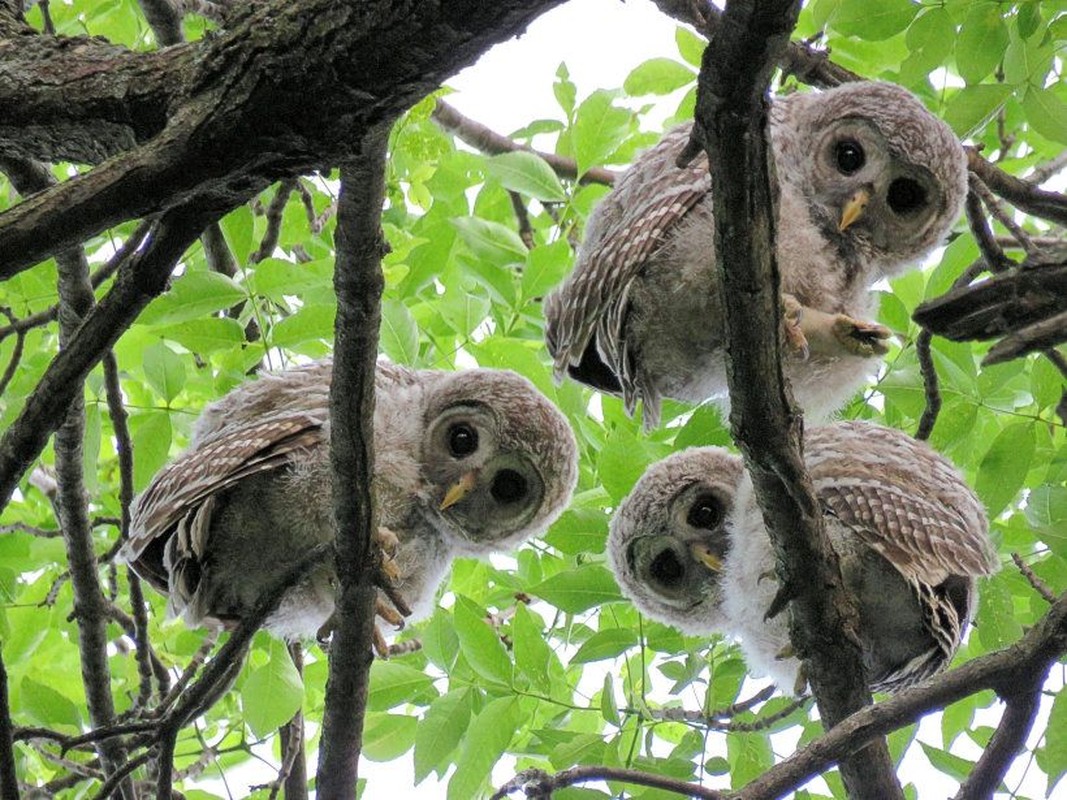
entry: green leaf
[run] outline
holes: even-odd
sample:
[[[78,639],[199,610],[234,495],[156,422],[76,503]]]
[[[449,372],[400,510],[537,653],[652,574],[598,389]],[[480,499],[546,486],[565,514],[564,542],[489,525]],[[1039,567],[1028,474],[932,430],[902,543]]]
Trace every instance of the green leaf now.
[[[704,51],[707,45],[707,41],[693,33],[687,28],[680,26],[675,29],[675,39],[679,53],[685,61],[694,66],[700,68]]]
[[[1012,88],[1004,84],[984,84],[966,87],[955,94],[945,106],[944,119],[958,136],[965,138],[971,135],[993,117],[1012,93]]]
[[[979,593],[978,623],[976,627],[981,644],[989,651],[1005,647],[1017,641],[1022,634],[1022,626],[1017,618],[1012,594],[1004,576],[1002,574],[983,581]]]
[[[271,328],[270,340],[274,347],[291,347],[304,342],[314,340],[332,341],[334,333],[334,323],[336,315],[336,304],[325,304],[307,305],[292,315],[282,319]]]
[[[692,69],[672,59],[660,57],[647,60],[632,70],[624,81],[623,88],[629,95],[636,96],[653,94],[658,95],[668,94],[694,81],[696,76]]]
[[[137,323],[151,325],[168,325],[202,318],[210,314],[233,306],[248,298],[245,290],[233,280],[219,273],[193,270],[178,278],[167,292],[151,302],[138,317]]]
[[[727,758],[730,764],[731,787],[738,789],[767,770],[773,763],[773,754],[770,747],[769,738],[765,735],[757,733],[736,733],[726,737],[727,751]]]
[[[547,643],[540,621],[520,602],[517,606],[511,628],[514,650],[515,665],[521,673],[527,676],[536,688],[548,692],[551,685],[549,665],[555,657]]]
[[[491,303],[488,298],[474,290],[450,286],[445,293],[437,298],[435,310],[460,337],[467,337],[490,315]]]
[[[414,762],[414,778],[417,785],[435,770],[443,771],[446,766],[445,760],[459,744],[467,730],[471,712],[471,689],[459,688],[439,697],[433,701],[418,726],[415,737]]]
[[[1027,89],[1022,101],[1022,106],[1028,121],[1035,131],[1048,139],[1061,143],[1067,143],[1067,104],[1050,88],[1037,88],[1032,86]]]
[[[620,722],[620,718],[614,694],[614,681],[610,671],[605,671],[600,698],[600,707],[603,718],[608,722],[617,726]]]
[[[406,306],[398,300],[384,299],[381,304],[380,348],[396,363],[413,365],[418,357],[419,335],[417,324]]]
[[[486,158],[486,172],[500,182],[505,188],[542,201],[563,202],[567,199],[566,193],[556,174],[544,159],[534,153],[525,151],[516,151]]]
[[[304,694],[303,682],[283,644],[275,639],[270,641],[268,661],[260,667],[252,669],[240,684],[240,693],[244,719],[256,736],[263,737],[289,721],[300,708]]]
[[[43,726],[70,726],[79,727],[82,723],[82,715],[78,706],[69,698],[51,687],[24,676],[19,685],[19,702],[16,708]]]
[[[181,358],[163,343],[159,342],[145,349],[143,353],[143,365],[147,381],[164,399],[168,405],[180,393],[186,382],[185,366]]]
[[[504,697],[491,700],[469,726],[463,752],[457,762],[456,770],[449,782],[446,800],[467,800],[479,796],[479,790],[488,780],[495,765],[511,741],[522,721],[521,708],[516,697]]]
[[[135,490],[139,491],[145,487],[154,475],[167,462],[172,435],[172,429],[169,414],[164,411],[153,411],[131,418],[131,434],[134,457],[134,480]]]
[[[615,501],[619,501],[629,493],[633,486],[650,464],[668,455],[670,450],[661,444],[635,439],[617,439],[601,448],[597,464],[598,474],[604,487]]]
[[[1029,83],[1039,88],[1044,85],[1046,76],[1052,65],[1054,52],[1050,44],[1041,45],[1036,42],[1016,37],[1013,37],[1005,52],[1003,64],[1005,81],[1016,86]]]
[[[525,262],[528,251],[518,234],[510,228],[499,223],[475,217],[458,217],[451,220],[461,237],[476,258],[500,266],[521,262]]]
[[[436,694],[432,679],[422,671],[396,661],[375,660],[372,665],[370,687],[368,694],[367,706],[370,711],[384,711],[402,704],[416,704],[430,701]]]
[[[191,352],[205,355],[216,351],[240,346],[244,341],[244,332],[242,326],[234,319],[227,317],[211,317],[203,319],[192,320],[161,328],[156,331],[160,336],[176,342]]]
[[[297,264],[278,259],[270,258],[259,263],[256,267],[251,281],[255,292],[281,303],[287,295],[301,297],[311,291],[332,292],[333,259],[325,259]]]
[[[462,653],[475,672],[490,681],[507,686],[511,684],[512,676],[512,663],[497,633],[487,621],[484,610],[469,599],[461,595],[456,598],[454,611],[455,627]]]
[[[543,295],[558,284],[571,268],[571,248],[564,238],[550,244],[536,247],[529,251],[522,277],[522,293],[525,298],[533,298]]]
[[[410,749],[415,743],[419,721],[410,716],[378,713],[367,713],[364,723],[361,754],[371,760],[381,762],[390,761],[397,758]]]
[[[877,4],[864,0],[848,0],[841,4],[837,14],[833,17],[832,27],[846,36],[852,36],[871,41],[881,41],[905,30],[919,11],[920,6],[908,0],[878,0]]]
[[[583,173],[591,167],[603,164],[609,156],[616,151],[628,133],[631,120],[631,112],[613,105],[615,94],[605,90],[596,90],[578,108],[576,121],[573,131],[574,150],[579,173]]]
[[[939,771],[961,782],[965,780],[974,769],[974,763],[970,761],[920,741],[924,753],[932,765]]]
[[[598,564],[584,564],[576,568],[556,574],[531,589],[530,592],[569,614],[577,614],[606,603],[618,601],[623,599],[612,575],[606,568]]]
[[[639,639],[636,631],[628,628],[611,628],[599,631],[585,641],[571,659],[570,664],[587,663],[616,657],[630,648],[637,645]]]
[[[977,84],[993,71],[1003,56],[1009,40],[1009,33],[1002,17],[1002,9],[999,3],[989,2],[980,2],[974,4],[967,13],[958,36],[956,46],[956,60],[959,73],[969,85]]]
[[[1038,763],[1048,776],[1046,797],[1052,797],[1054,788],[1067,771],[1067,692],[1060,690],[1054,699],[1046,728],[1044,745],[1036,750]]]
[[[1033,426],[1029,423],[1017,423],[1005,427],[996,437],[983,457],[979,467],[975,488],[978,494],[986,504],[990,518],[995,518],[1015,498],[1022,486],[1034,455],[1035,444]]]

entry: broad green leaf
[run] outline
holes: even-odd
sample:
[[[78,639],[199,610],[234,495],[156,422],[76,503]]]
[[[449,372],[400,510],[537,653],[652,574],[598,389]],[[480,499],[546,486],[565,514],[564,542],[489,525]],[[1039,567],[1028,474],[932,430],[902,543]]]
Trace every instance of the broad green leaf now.
[[[303,263],[294,263],[270,257],[256,266],[251,283],[257,293],[281,302],[286,296],[301,296],[310,291],[333,291],[333,259],[324,259]]]
[[[1008,43],[1009,36],[1007,27],[1002,17],[1002,9],[1000,4],[992,2],[977,2],[971,7],[964,20],[956,42],[956,62],[959,73],[969,85],[975,85],[992,72],[1003,56]]]
[[[659,95],[668,94],[694,81],[696,76],[692,69],[672,59],[660,57],[650,59],[635,67],[624,80],[623,88],[629,94],[635,96],[654,94]]]
[[[147,381],[165,401],[169,405],[172,400],[180,393],[186,382],[185,366],[181,357],[164,344],[160,342],[145,349],[143,356],[143,365]]]
[[[975,489],[986,505],[991,518],[998,516],[1018,493],[1030,468],[1035,446],[1033,426],[1029,423],[1015,423],[1004,428],[992,443],[981,461],[975,485]]]
[[[1022,105],[1029,123],[1041,135],[1059,143],[1067,143],[1067,104],[1050,88],[1042,88],[1030,87],[1023,98]]]
[[[944,113],[944,119],[961,138],[968,137],[993,117],[1012,93],[1012,87],[1002,84],[983,84],[965,87],[958,92],[947,102]]]
[[[738,789],[767,770],[773,763],[773,755],[768,737],[761,733],[736,733],[726,737],[727,751],[727,758],[730,764],[731,787]]]
[[[499,223],[475,217],[458,217],[451,220],[461,238],[467,245],[475,257],[494,265],[502,266],[526,261],[527,249],[518,234],[510,228]]]
[[[446,800],[469,800],[480,795],[479,790],[488,780],[495,765],[511,741],[522,721],[520,704],[515,697],[502,697],[493,700],[478,714],[469,727],[465,740],[463,752],[457,762],[456,770],[449,782]]]
[[[412,748],[415,742],[419,722],[415,718],[404,715],[377,713],[370,712],[365,716],[361,754],[373,761],[384,762],[394,760]]]
[[[644,440],[633,440],[617,439],[601,448],[597,464],[600,480],[614,500],[619,501],[629,493],[633,486],[650,464],[666,456],[670,451],[662,445]]]
[[[154,475],[167,462],[172,435],[172,428],[169,414],[164,411],[154,411],[132,417],[130,421],[132,444],[134,455],[134,480],[135,490],[139,491],[145,487]]]
[[[636,646],[639,640],[636,631],[628,628],[611,628],[599,631],[585,641],[571,659],[570,664],[587,663],[616,657],[631,647]]]
[[[1004,55],[1004,75],[1007,82],[1014,85],[1029,84],[1039,87],[1044,85],[1046,76],[1052,65],[1054,52],[1050,44],[1042,44],[1017,37],[1013,37]]]
[[[1022,634],[1022,625],[1017,618],[1012,594],[1002,574],[983,581],[980,587],[978,616],[979,622],[976,626],[980,642],[989,651],[1005,647],[1017,641]]]
[[[40,725],[49,727],[58,726],[72,726],[77,728],[82,725],[83,717],[78,705],[69,698],[52,687],[36,681],[28,676],[24,676],[19,685],[19,702],[16,708],[22,713],[27,715]]]
[[[457,596],[454,611],[455,627],[462,653],[474,671],[489,681],[509,686],[512,678],[512,663],[497,633],[486,619],[484,610],[466,597]]]
[[[566,193],[554,171],[543,158],[531,152],[523,151],[516,151],[486,158],[486,171],[506,188],[532,198],[543,201],[562,202],[566,201]]]
[[[1038,763],[1048,776],[1046,797],[1053,797],[1053,790],[1067,771],[1067,694],[1061,690],[1057,694],[1053,702],[1046,729],[1044,745],[1036,750]]]
[[[566,613],[577,614],[603,604],[623,599],[611,573],[601,565],[590,563],[559,573],[530,589],[531,593],[545,600]]]
[[[600,706],[602,715],[606,721],[614,725],[619,725],[620,718],[614,694],[614,683],[611,671],[605,671],[603,683],[600,698]]]
[[[245,721],[256,736],[265,736],[290,720],[301,707],[304,694],[303,682],[283,644],[273,640],[269,649],[269,659],[264,665],[250,671],[240,685],[240,694]]]
[[[882,41],[906,29],[917,13],[920,7],[909,0],[880,0],[876,3],[872,3],[867,0],[846,0],[841,5],[831,24],[840,33],[871,41]]]
[[[475,289],[449,288],[445,294],[437,298],[435,310],[455,332],[458,336],[467,337],[489,316],[492,307],[489,299]]]
[[[535,687],[547,693],[551,686],[549,671],[549,665],[555,657],[545,640],[540,624],[524,604],[518,603],[511,627],[515,664],[519,671],[528,677]]]
[[[415,784],[421,783],[433,770],[443,771],[446,759],[459,744],[467,730],[471,712],[471,689],[459,688],[439,697],[432,702],[418,726],[415,737],[414,762]]]
[[[603,90],[597,90],[581,103],[577,111],[577,118],[573,131],[574,149],[579,172],[583,173],[591,167],[603,164],[611,154],[615,152],[625,137],[630,127],[631,112],[614,105],[614,93]]]
[[[291,347],[312,340],[332,341],[334,334],[334,323],[336,315],[336,304],[318,304],[305,306],[292,315],[282,319],[271,328],[270,341],[275,347]]]
[[[416,323],[407,307],[400,301],[385,298],[381,304],[380,347],[392,360],[400,364],[413,365],[418,357],[419,333]]]
[[[569,73],[565,63],[561,62],[556,72],[557,79],[553,84],[553,92],[556,99],[562,109],[569,118],[574,111],[576,100],[576,88],[574,83],[569,80]]]
[[[571,248],[565,239],[561,239],[551,244],[536,247],[529,251],[522,277],[522,293],[525,298],[533,298],[543,295],[559,283],[571,268]]]
[[[247,298],[245,290],[233,280],[219,273],[193,270],[178,278],[167,292],[151,302],[138,317],[137,323],[151,325],[170,325],[191,320],[196,320],[238,304]]]
[[[376,659],[372,664],[370,688],[368,693],[367,708],[372,711],[385,711],[399,705],[427,701],[436,695],[432,679],[420,670],[394,660],[384,661]]]
[[[924,742],[920,742],[923,751],[930,762],[937,770],[961,782],[966,779],[974,768],[973,762]]]
[[[244,332],[242,326],[236,320],[229,317],[209,317],[202,319],[192,320],[157,329],[156,332],[162,337],[178,343],[191,352],[206,355],[216,351],[240,346],[244,341]]]
[[[702,62],[703,52],[707,45],[707,41],[693,33],[685,27],[678,26],[675,31],[675,39],[679,53],[687,63],[699,68]]]

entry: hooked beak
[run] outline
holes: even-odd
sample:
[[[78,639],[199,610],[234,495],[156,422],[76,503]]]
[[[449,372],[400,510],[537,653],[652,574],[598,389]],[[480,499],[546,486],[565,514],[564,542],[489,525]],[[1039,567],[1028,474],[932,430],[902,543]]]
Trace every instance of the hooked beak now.
[[[863,214],[870,200],[871,195],[869,189],[861,188],[854,193],[843,206],[838,228],[839,232],[843,232],[860,218]]]
[[[722,570],[722,560],[712,552],[706,544],[699,542],[694,542],[689,545],[691,555],[699,562],[705,566],[710,570],[717,573]]]
[[[462,500],[476,485],[477,475],[476,471],[473,470],[466,473],[455,483],[446,492],[439,506],[439,511],[444,511]]]

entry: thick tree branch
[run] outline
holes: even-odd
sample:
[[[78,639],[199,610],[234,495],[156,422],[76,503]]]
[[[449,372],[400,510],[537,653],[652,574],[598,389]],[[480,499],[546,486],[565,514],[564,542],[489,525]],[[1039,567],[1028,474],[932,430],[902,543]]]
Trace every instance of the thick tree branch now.
[[[716,270],[722,283],[727,350],[726,364],[731,403],[731,431],[742,452],[775,549],[781,589],[777,611],[790,601],[791,639],[803,663],[827,729],[870,701],[857,639],[858,618],[852,601],[843,590],[837,562],[822,530],[822,514],[801,458],[802,419],[795,409],[780,367],[779,275],[775,257],[776,197],[766,135],[767,111],[766,94],[774,64],[783,54],[799,10],[799,2],[728,1],[712,42],[705,51],[699,83],[694,138],[686,152],[690,158],[703,147],[709,154],[715,215]],[[903,797],[883,740],[841,764],[842,775],[852,798]],[[753,327],[752,318],[765,322]]]
[[[211,209],[195,206],[176,208],[164,215],[148,238],[147,244],[120,267],[114,286],[88,315],[66,347],[53,358],[19,415],[0,440],[0,509],[6,505],[18,482],[43,449],[52,433],[61,423],[72,400],[81,393],[84,378],[149,302],[164,290],[173,267],[207,222],[218,216]]]
[[[20,796],[16,772],[13,741],[13,725],[9,700],[9,690],[6,669],[0,652],[0,800],[19,800]]]
[[[563,0],[477,0],[463,5],[360,0],[271,0],[256,5],[219,36],[148,55],[108,52],[96,63],[70,63],[72,47],[33,40],[34,57],[21,61],[22,50],[11,53],[8,81],[0,80],[0,116],[10,128],[0,128],[0,141],[14,142],[30,128],[37,139],[52,112],[59,142],[71,139],[76,125],[89,132],[100,128],[100,119],[82,120],[78,111],[114,102],[116,83],[140,98],[144,86],[173,87],[170,97],[152,96],[150,120],[142,109],[117,149],[140,146],[78,178],[31,198],[0,216],[0,278],[7,278],[58,250],[84,240],[117,221],[151,214],[202,195],[232,208],[273,182],[342,162],[371,127],[396,117],[494,44],[522,31],[531,20]],[[73,92],[79,103],[71,103],[72,87],[58,76],[104,74],[103,86],[79,84]],[[40,73],[51,55],[65,59],[47,82]],[[140,109],[122,107],[111,112],[117,118]],[[0,41],[0,57],[13,45]]]
[[[380,553],[370,542],[377,523],[370,485],[374,469],[373,433],[374,391],[381,297],[384,281],[380,261],[388,250],[379,226],[384,197],[384,176],[388,129],[383,126],[367,135],[360,156],[342,167],[338,209],[334,284],[338,302],[331,397],[331,457],[334,479],[334,509],[338,530],[336,559],[339,582],[335,628],[330,653],[319,764],[316,783],[317,796],[326,800],[354,799],[372,653]]]

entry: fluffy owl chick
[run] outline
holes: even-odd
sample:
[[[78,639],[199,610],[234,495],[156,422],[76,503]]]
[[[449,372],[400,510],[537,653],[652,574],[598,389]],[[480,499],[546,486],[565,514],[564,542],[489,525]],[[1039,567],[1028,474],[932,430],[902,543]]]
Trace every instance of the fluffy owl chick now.
[[[243,386],[206,408],[197,424],[192,447],[158,474],[132,506],[131,536],[122,553],[136,572],[169,597],[169,608],[190,623],[237,623],[284,570],[312,547],[335,538],[331,492],[328,403],[331,363],[326,361],[264,377]],[[481,556],[510,548],[546,529],[566,507],[577,477],[577,452],[574,437],[562,414],[526,380],[511,372],[476,369],[460,372],[416,371],[380,362],[376,377],[374,497],[380,525],[395,535],[395,586],[417,618],[430,612],[435,589],[455,555]],[[333,612],[335,576],[331,564],[324,564],[287,594],[265,627],[288,639],[314,635]]]
[[[998,567],[982,505],[949,462],[925,445],[898,431],[862,422],[844,422],[808,431],[804,457],[824,512],[827,533],[839,557],[844,582],[858,600],[864,664],[872,690],[894,691],[937,672],[951,660],[975,611],[977,577],[994,573]],[[717,447],[684,450],[650,467],[619,508],[612,523],[608,547],[611,566],[622,589],[645,614],[692,634],[722,633],[739,639],[752,671],[770,675],[780,687],[795,686],[798,661],[780,657],[790,643],[785,615],[764,619],[777,591],[772,546],[741,458]]]
[[[791,357],[784,366],[798,401],[811,418],[823,418],[840,406],[875,367],[888,330],[865,321],[876,310],[869,290],[878,279],[899,273],[939,245],[960,213],[967,186],[965,154],[953,132],[906,90],[891,84],[862,82],[819,93],[794,94],[775,99],[771,109],[770,136],[780,189],[777,243],[782,290],[811,345],[809,357]],[[574,273],[545,301],[546,341],[557,371],[602,390],[621,394],[630,413],[642,399],[646,425],[656,425],[662,396],[693,403],[724,395],[722,297],[714,266],[714,223],[707,159],[703,154],[682,170],[674,163],[689,139],[691,124],[673,129],[631,166],[590,217]]]

